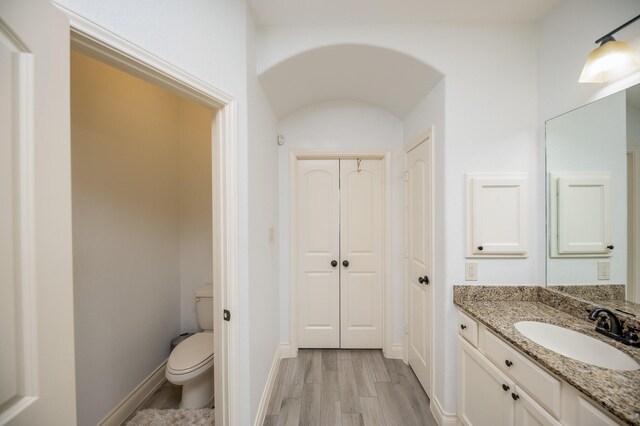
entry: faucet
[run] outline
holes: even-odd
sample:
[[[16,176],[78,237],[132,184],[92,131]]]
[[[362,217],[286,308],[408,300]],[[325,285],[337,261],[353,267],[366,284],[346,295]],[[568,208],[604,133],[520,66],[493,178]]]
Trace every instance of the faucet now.
[[[640,347],[640,340],[637,333],[637,330],[628,325],[626,331],[625,331],[622,323],[613,312],[605,308],[597,308],[589,313],[589,319],[594,321],[598,318],[596,329],[596,331],[604,335],[624,344],[633,346]]]

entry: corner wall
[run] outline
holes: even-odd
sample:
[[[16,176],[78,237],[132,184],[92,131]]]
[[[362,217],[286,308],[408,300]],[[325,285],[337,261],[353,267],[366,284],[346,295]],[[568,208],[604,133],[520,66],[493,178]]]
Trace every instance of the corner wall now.
[[[249,13],[247,40],[248,73],[247,78],[248,102],[248,162],[249,232],[250,237],[249,252],[249,359],[248,370],[251,382],[248,397],[250,409],[249,418],[252,425],[255,420],[274,358],[279,352],[279,321],[278,248],[279,244],[278,231],[278,167],[277,118],[257,78],[255,71],[255,26],[253,18]]]

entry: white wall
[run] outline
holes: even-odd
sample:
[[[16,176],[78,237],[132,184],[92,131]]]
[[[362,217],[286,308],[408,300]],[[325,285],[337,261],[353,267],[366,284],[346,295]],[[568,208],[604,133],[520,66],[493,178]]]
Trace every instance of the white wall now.
[[[211,283],[213,274],[212,199],[212,177],[211,134],[213,111],[189,101],[178,99],[179,177],[179,227],[180,249],[180,311],[181,315],[180,332],[199,332],[194,297],[195,291],[201,285]]]
[[[78,424],[83,425],[96,424],[147,376],[168,357],[170,340],[179,333],[180,325],[178,173],[178,104],[175,96],[78,53],[72,52],[71,84],[72,104],[72,157],[74,292]]]
[[[279,329],[278,241],[277,231],[278,217],[278,165],[277,118],[255,75],[255,33],[253,19],[250,14],[248,25],[248,54],[249,68],[247,78],[248,102],[248,150],[249,210],[249,235],[251,236],[249,248],[249,327],[250,349],[248,370],[251,378],[250,399],[250,416],[251,422],[255,418],[271,366],[280,342]],[[274,238],[270,240],[270,228]]]
[[[392,267],[391,272],[393,298],[392,302],[393,343],[402,343],[403,313],[402,307],[403,301],[402,285],[403,281],[403,244],[404,224],[402,207],[404,190],[402,177],[403,165],[402,122],[393,115],[376,107],[360,103],[345,101],[334,101],[315,104],[300,110],[280,121],[280,133],[285,139],[285,144],[279,147],[279,232],[280,248],[279,252],[280,278],[280,338],[282,342],[289,342],[289,274],[290,268],[289,195],[290,176],[289,165],[291,151],[304,152],[391,152],[391,233],[392,237],[391,246]]]
[[[443,362],[436,367],[442,371],[442,378],[437,380],[434,395],[446,412],[455,412],[456,374],[455,309],[452,302],[452,285],[464,283],[465,244],[464,174],[468,172],[528,172],[532,189],[528,204],[532,210],[537,203],[535,175],[540,165],[536,153],[537,71],[535,31],[531,25],[490,25],[432,24],[410,26],[315,27],[273,27],[263,29],[258,52],[258,69],[259,73],[290,56],[310,49],[334,44],[355,43],[385,47],[405,53],[423,61],[444,75],[445,112],[443,151],[439,156],[442,161],[442,203],[437,206],[438,214],[444,218],[443,234],[437,237],[445,242],[442,252],[438,254],[436,267],[441,281],[442,316],[438,318],[436,357]],[[479,284],[542,283],[544,276],[544,258],[539,258],[539,241],[534,238],[540,216],[532,215],[528,228],[531,254],[527,259],[479,260]]]
[[[627,282],[627,190],[626,156],[627,148],[626,97],[624,92],[619,92],[548,121],[546,127],[547,179],[550,173],[567,172],[609,172],[611,176],[611,242],[615,247],[609,258],[547,258],[547,282],[554,285],[567,284],[618,284]],[[597,280],[597,262],[606,261],[610,263],[610,280]]]

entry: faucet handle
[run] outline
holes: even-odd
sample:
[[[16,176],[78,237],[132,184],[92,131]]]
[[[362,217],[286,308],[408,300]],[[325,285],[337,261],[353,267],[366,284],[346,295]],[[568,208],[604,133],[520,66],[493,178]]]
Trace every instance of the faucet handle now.
[[[607,320],[607,316],[606,314],[602,314],[598,316],[598,318],[597,327],[608,331],[610,330],[610,325],[608,321]]]
[[[631,341],[632,342],[638,342],[640,339],[638,335],[638,330],[631,326],[627,326],[627,328],[625,332],[624,333],[623,337]]]

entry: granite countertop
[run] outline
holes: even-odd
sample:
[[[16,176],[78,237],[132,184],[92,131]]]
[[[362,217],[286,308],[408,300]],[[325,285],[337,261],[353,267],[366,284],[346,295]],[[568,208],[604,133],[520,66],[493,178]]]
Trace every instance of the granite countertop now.
[[[533,290],[525,289],[525,296],[516,297],[515,300],[506,300],[504,293],[496,300],[485,300],[489,297],[460,297],[460,288],[465,286],[456,286],[454,301],[456,305],[496,334],[530,357],[543,367],[576,388],[604,409],[625,423],[633,425],[640,425],[640,370],[630,371],[619,371],[601,368],[573,360],[543,347],[526,338],[515,329],[514,324],[519,321],[538,321],[565,327],[593,337],[614,346],[640,362],[640,349],[624,345],[595,332],[594,323],[554,308],[544,302],[545,289]]]

